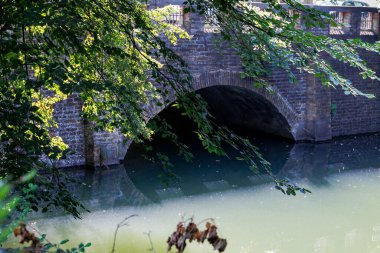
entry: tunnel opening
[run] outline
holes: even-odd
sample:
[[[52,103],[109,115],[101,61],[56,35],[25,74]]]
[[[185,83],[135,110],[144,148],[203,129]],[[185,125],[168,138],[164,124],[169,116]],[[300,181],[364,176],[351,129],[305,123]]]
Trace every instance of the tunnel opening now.
[[[167,197],[197,194],[201,190],[220,190],[272,181],[268,177],[255,175],[244,162],[235,160],[239,153],[230,146],[225,147],[228,157],[222,157],[210,154],[205,150],[197,136],[195,123],[187,117],[183,115],[181,111],[172,106],[168,106],[157,115],[171,126],[179,141],[187,145],[194,156],[193,162],[185,162],[183,158],[178,155],[178,148],[168,139],[159,134],[155,134],[153,140],[148,142],[144,145],[133,143],[129,149],[125,159],[125,167],[133,182],[153,200],[159,200]],[[258,146],[264,158],[272,164],[272,172],[275,174],[282,169],[287,160],[294,142],[290,131],[290,127],[286,120],[271,102],[262,96],[250,90],[240,87],[214,86],[206,88],[197,91],[208,104],[209,111],[214,117],[217,124],[224,125],[243,137],[248,137],[254,145]],[[147,152],[153,156],[158,153],[167,156],[172,166],[168,170],[159,163],[152,163],[151,160],[142,158]],[[151,171],[155,171],[154,176],[150,177],[145,176],[152,174]]]

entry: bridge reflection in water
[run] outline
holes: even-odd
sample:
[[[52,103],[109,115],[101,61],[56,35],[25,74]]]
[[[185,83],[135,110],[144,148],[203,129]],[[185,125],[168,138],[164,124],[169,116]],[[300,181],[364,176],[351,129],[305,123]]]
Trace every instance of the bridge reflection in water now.
[[[116,225],[126,216],[137,214],[126,228],[120,230],[117,243],[117,252],[147,252],[149,243],[146,233],[152,230],[152,239],[156,252],[166,252],[166,240],[182,216],[188,218],[194,215],[197,221],[209,217],[215,218],[221,235],[228,240],[227,253],[250,253],[254,252],[289,253],[321,252],[326,253],[380,253],[380,220],[378,214],[380,207],[380,134],[376,135],[352,137],[316,145],[305,143],[292,145],[285,141],[266,141],[262,143],[256,139],[267,159],[273,162],[273,172],[280,177],[286,177],[312,190],[312,194],[286,197],[276,190],[265,175],[255,175],[238,161],[218,158],[202,153],[196,153],[197,163],[188,164],[180,160],[173,159],[173,171],[179,177],[179,181],[170,181],[170,185],[165,185],[160,168],[150,164],[139,156],[140,150],[133,148],[126,160],[126,169],[122,166],[93,170],[73,170],[73,175],[91,187],[73,185],[73,190],[93,212],[84,215],[83,220],[75,220],[68,216],[61,216],[57,213],[32,221],[34,227],[48,235],[50,241],[58,241],[64,238],[70,238],[70,247],[82,242],[92,242],[91,252],[98,253],[109,252],[112,247],[113,237]],[[193,243],[186,248],[187,253],[207,253],[214,252],[210,246]]]
[[[192,196],[212,192],[219,192],[233,189],[263,185],[272,182],[271,178],[266,173],[256,174],[249,170],[243,162],[211,155],[204,151],[195,151],[196,162],[188,163],[175,156],[177,151],[175,148],[164,147],[166,154],[173,155],[171,161],[174,165],[171,170],[178,178],[172,178],[161,167],[146,160],[140,156],[139,148],[132,148],[125,162],[125,168],[123,165],[93,170],[75,170],[68,172],[89,186],[73,185],[72,189],[75,194],[83,200],[87,207],[92,210],[105,209],[120,206],[142,206],[171,198],[180,198],[186,196]],[[256,143],[260,146],[264,155],[272,164],[272,171],[280,178],[285,178],[316,187],[325,187],[329,186],[327,178],[333,174],[346,172],[364,168],[380,168],[380,134],[373,134],[334,140],[327,143],[317,144],[305,143],[293,144],[280,139],[256,139]],[[163,146],[161,142],[155,144]]]

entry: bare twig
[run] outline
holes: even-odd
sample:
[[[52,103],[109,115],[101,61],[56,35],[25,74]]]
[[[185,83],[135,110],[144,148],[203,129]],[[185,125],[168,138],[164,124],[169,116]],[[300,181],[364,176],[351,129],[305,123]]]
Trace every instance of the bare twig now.
[[[206,218],[197,223],[197,227],[198,226],[204,222],[206,221],[210,221],[215,222],[215,219],[213,218]]]
[[[132,218],[133,217],[138,216],[135,214],[128,216],[125,218],[118,224],[117,225],[114,235],[113,246],[111,252],[112,253],[116,252],[115,251],[115,247],[117,234],[119,229],[120,228],[124,226],[128,226],[129,224],[127,223],[128,219]]]
[[[150,248],[147,250],[154,253],[156,253],[155,248],[154,250],[153,242],[152,242],[150,234],[151,234],[151,231],[147,232],[144,232],[144,234],[146,234],[149,240],[150,244]]]

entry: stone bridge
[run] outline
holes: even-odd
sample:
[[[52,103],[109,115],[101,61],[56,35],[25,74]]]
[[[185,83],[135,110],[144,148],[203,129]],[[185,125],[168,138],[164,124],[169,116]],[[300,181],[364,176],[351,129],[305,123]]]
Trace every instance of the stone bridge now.
[[[220,109],[215,111],[216,116],[220,115],[227,123],[239,125],[289,138],[295,141],[327,141],[337,136],[360,134],[380,131],[380,102],[378,98],[372,99],[344,95],[343,91],[322,87],[321,83],[313,76],[301,73],[297,76],[299,83],[295,85],[289,82],[286,72],[274,70],[268,81],[277,91],[273,95],[262,89],[255,88],[249,78],[242,79],[239,74],[242,69],[240,60],[232,49],[217,50],[213,39],[218,36],[217,29],[207,24],[203,18],[193,13],[183,13],[181,5],[177,5],[178,13],[172,17],[171,21],[187,30],[192,37],[191,40],[182,41],[173,49],[187,61],[194,78],[193,86],[195,91],[199,91],[212,106]],[[117,164],[124,159],[129,143],[125,144],[122,136],[118,133],[95,132],[80,116],[82,102],[78,96],[74,95],[56,106],[55,113],[59,128],[55,134],[60,135],[75,153],[60,161],[55,165],[61,167],[87,165],[95,166]],[[350,38],[359,38],[373,43],[379,39],[379,13],[376,8],[362,7],[316,7],[334,15],[337,21],[344,23],[343,27],[337,28],[329,27],[313,30],[314,33],[345,39]],[[380,82],[367,79],[363,80],[354,69],[349,66],[333,61],[333,67],[344,76],[350,79],[356,87],[363,91],[380,96]],[[361,54],[371,68],[380,74],[380,55],[363,51]],[[164,108],[150,108],[151,119]],[[182,1],[174,0],[170,1],[158,1],[160,5],[171,4],[177,4]],[[300,29],[304,28],[301,17]]]

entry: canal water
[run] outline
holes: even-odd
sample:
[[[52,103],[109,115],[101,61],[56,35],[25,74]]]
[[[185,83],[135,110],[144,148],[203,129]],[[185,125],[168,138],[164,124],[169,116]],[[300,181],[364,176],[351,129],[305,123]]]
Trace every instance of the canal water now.
[[[254,174],[241,162],[232,159],[216,157],[196,149],[194,162],[188,163],[176,157],[177,150],[168,146],[166,142],[155,142],[152,147],[170,156],[173,166],[170,171],[148,161],[141,156],[141,148],[137,146],[132,147],[123,166],[92,170],[73,170],[71,174],[87,185],[73,185],[72,190],[92,212],[83,215],[83,219],[79,220],[53,213],[44,218],[36,218],[30,222],[32,227],[48,235],[49,241],[59,241],[68,237],[72,245],[82,242],[92,242],[89,252],[111,252],[114,233],[117,224],[126,217],[134,214],[139,215],[129,219],[128,225],[119,229],[116,242],[116,252],[138,253],[143,252],[166,252],[166,239],[175,230],[177,222],[193,217],[196,223],[208,218],[213,218],[218,228],[218,236],[227,239],[228,244],[225,252],[234,253],[307,253],[315,252],[326,253],[380,253],[380,134],[375,134],[334,140],[328,143],[316,144],[304,143],[294,144],[285,140],[268,137],[253,137],[253,141],[259,146],[263,154],[272,164],[273,173],[280,178],[286,178],[312,191],[312,194],[298,194],[294,196],[287,196],[275,189],[272,180],[265,174]],[[216,252],[206,241],[203,245],[193,242],[187,246],[185,252],[190,253]],[[204,223],[198,225],[203,228]]]

